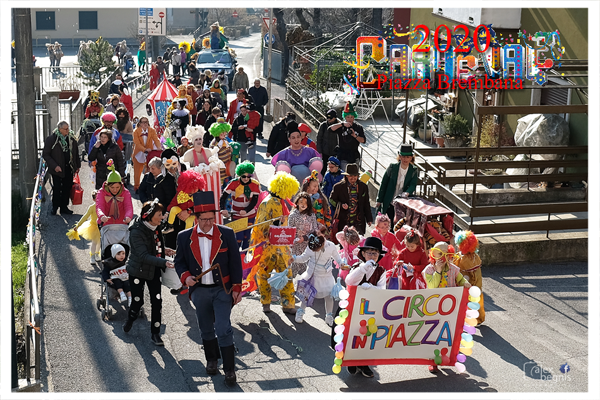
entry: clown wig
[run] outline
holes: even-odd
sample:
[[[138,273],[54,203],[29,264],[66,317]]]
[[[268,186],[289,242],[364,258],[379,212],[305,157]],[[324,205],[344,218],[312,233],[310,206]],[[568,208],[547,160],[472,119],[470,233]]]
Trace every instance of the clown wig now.
[[[460,231],[456,233],[455,237],[455,241],[460,251],[463,255],[467,254],[476,253],[479,244],[478,240],[473,232],[468,230],[466,231]]]
[[[250,175],[254,174],[255,168],[255,166],[250,162],[244,162],[237,165],[235,172],[237,176],[241,176],[244,174],[250,174]]]
[[[288,199],[292,197],[299,189],[299,185],[298,181],[295,177],[288,173],[283,171],[278,171],[271,179],[268,185],[268,189],[271,194],[281,199]]]
[[[216,122],[212,124],[211,125],[208,130],[213,137],[217,138],[223,133],[229,133],[231,130],[231,126],[230,124],[225,122],[219,123],[220,122]]]
[[[196,191],[202,191],[206,189],[206,182],[203,176],[199,174],[199,173],[192,169],[189,169],[181,173],[177,183],[177,191],[186,193],[190,194]]]

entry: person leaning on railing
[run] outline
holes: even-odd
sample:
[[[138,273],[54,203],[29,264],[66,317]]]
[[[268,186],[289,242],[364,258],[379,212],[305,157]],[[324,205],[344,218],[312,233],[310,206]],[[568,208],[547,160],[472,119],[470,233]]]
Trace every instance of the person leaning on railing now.
[[[376,200],[376,210],[385,212],[389,217],[391,221],[394,221],[395,215],[395,211],[392,202],[395,197],[400,195],[407,197],[410,195],[414,195],[418,181],[418,169],[413,165],[414,159],[413,149],[411,145],[401,145],[398,157],[398,163],[394,163],[389,166],[384,174]]]

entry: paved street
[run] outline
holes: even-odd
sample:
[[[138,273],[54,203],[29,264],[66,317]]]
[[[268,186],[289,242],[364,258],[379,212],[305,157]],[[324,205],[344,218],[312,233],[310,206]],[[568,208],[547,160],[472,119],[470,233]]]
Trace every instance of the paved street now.
[[[81,178],[85,191],[83,205],[72,207],[75,212],[72,216],[51,216],[49,194],[42,208],[40,258],[42,267],[43,341],[42,364],[43,391],[48,392],[318,392],[348,393],[355,392],[585,392],[588,386],[588,265],[584,263],[537,264],[483,267],[487,322],[476,331],[473,355],[466,360],[467,373],[457,374],[454,368],[441,368],[441,374],[431,375],[425,366],[375,366],[375,379],[349,375],[345,369],[337,376],[331,370],[334,353],[329,346],[330,329],[324,322],[325,314],[323,300],[316,300],[313,309],[307,309],[304,323],[298,324],[275,303],[270,314],[263,314],[258,297],[247,296],[232,311],[235,344],[238,350],[236,358],[238,385],[232,388],[225,386],[223,375],[208,376],[194,309],[186,295],[173,296],[163,287],[162,337],[166,347],[158,349],[150,340],[150,322],[144,318],[138,319],[129,333],[125,334],[121,327],[126,318],[125,306],[111,300],[116,313],[110,321],[102,321],[95,305],[100,293],[99,268],[89,264],[88,243],[84,241],[69,241],[65,234],[86,210],[91,201],[92,186],[89,180],[89,170],[86,164],[82,169]],[[240,65],[244,66],[251,80],[259,74],[261,66],[260,53],[256,51],[259,34],[255,34],[231,43],[237,52]],[[257,145],[257,176],[265,185],[275,169],[265,162],[266,139]],[[567,374],[559,373],[559,367],[567,362],[571,369]],[[282,87],[274,85],[274,96],[283,97]],[[139,214],[141,203],[134,199],[135,213]],[[145,111],[145,104],[141,104],[136,111]],[[145,302],[150,305],[147,290]]]

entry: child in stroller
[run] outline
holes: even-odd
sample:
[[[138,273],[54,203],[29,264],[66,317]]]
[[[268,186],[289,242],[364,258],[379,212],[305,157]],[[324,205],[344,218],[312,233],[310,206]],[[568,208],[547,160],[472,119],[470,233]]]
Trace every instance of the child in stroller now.
[[[108,287],[116,290],[120,297],[121,302],[127,301],[127,305],[130,306],[132,300],[128,278],[125,266],[127,256],[125,247],[119,243],[108,246],[105,250],[105,256],[109,250],[112,257],[102,260],[103,267],[102,276],[103,281],[107,283]]]
[[[127,76],[133,71],[135,71],[135,65],[134,60],[132,55],[129,51],[123,56],[124,62],[124,71]]]

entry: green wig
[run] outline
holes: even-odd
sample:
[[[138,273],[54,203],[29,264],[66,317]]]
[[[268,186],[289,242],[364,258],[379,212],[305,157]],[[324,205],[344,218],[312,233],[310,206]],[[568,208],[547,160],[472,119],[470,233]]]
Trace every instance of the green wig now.
[[[231,130],[231,126],[230,124],[225,122],[221,123],[215,122],[208,129],[210,133],[213,137],[217,138],[223,133],[229,133]]]
[[[253,174],[255,170],[255,166],[250,162],[244,162],[237,165],[235,172],[237,176],[241,176],[246,173],[251,175]]]

